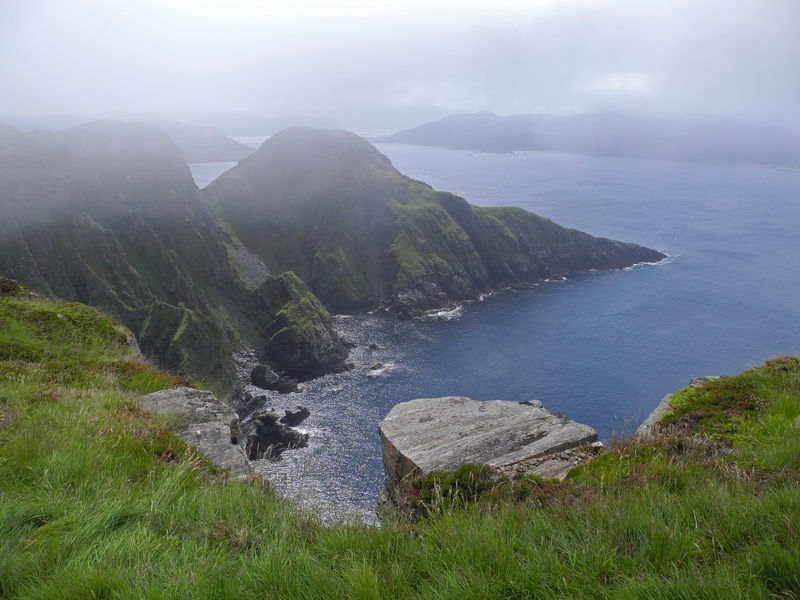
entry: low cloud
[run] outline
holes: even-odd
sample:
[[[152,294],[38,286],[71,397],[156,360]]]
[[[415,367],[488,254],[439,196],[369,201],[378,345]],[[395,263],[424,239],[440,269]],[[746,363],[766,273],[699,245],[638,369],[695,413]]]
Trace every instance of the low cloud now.
[[[783,124],[800,123],[800,83],[796,66],[800,57],[800,4],[794,0],[667,1],[569,0],[558,2],[354,2],[160,1],[126,2],[7,0],[0,5],[0,78],[4,82],[0,114],[79,114],[88,116],[185,118],[233,113],[330,115],[341,120],[388,119],[402,113],[490,110],[503,113],[615,110],[736,115]]]

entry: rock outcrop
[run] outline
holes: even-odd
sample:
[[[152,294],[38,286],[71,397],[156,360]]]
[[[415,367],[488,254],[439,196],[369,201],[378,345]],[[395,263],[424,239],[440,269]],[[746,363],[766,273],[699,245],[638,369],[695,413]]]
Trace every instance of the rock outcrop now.
[[[277,391],[281,393],[288,393],[297,391],[298,387],[298,382],[294,379],[287,376],[278,374],[268,365],[262,364],[258,364],[250,371],[250,383],[255,386],[262,389]]]
[[[585,463],[592,452],[586,451],[586,459],[580,459],[581,454],[568,451],[584,446],[588,447],[597,441],[597,432],[589,426],[577,423],[561,415],[547,411],[540,402],[475,401],[465,397],[443,397],[418,399],[396,405],[379,425],[384,466],[386,473],[386,490],[391,500],[398,505],[404,504],[402,481],[434,471],[452,471],[465,464],[484,464],[493,467],[499,475],[534,474],[549,478],[561,476],[581,461]]]
[[[308,446],[308,434],[299,432],[288,425],[284,419],[289,415],[288,411],[283,418],[277,412],[269,411],[261,414],[254,418],[249,427],[246,435],[247,439],[246,444],[247,456],[252,460],[264,458],[271,459],[276,459],[286,450]]]
[[[185,387],[180,387],[158,391],[138,398],[139,405],[147,410],[166,415],[174,421],[173,431],[207,458],[210,462],[227,471],[233,476],[245,476],[250,474],[252,469],[242,447],[238,415],[227,405],[217,399],[212,392]]]
[[[342,372],[352,367],[345,362],[349,352],[349,344],[340,338],[334,329],[330,315],[317,298],[293,272],[288,271],[277,277],[269,278],[253,292],[257,297],[264,309],[259,325],[266,342],[265,353],[268,358],[278,364],[293,377],[308,378],[331,372]]]
[[[293,427],[298,425],[310,416],[310,412],[308,408],[302,405],[299,405],[286,409],[283,416],[279,421]]]

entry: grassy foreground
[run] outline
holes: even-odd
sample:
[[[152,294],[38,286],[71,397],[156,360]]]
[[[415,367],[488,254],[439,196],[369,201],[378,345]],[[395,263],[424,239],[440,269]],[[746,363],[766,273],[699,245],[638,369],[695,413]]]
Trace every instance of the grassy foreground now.
[[[234,482],[215,472],[166,429],[166,423],[135,408],[134,395],[174,385],[174,379],[140,364],[111,320],[82,305],[52,303],[22,295],[0,295],[0,597],[7,598],[527,598],[800,598],[800,360],[785,358],[682,395],[661,434],[650,441],[622,443],[561,483],[534,487],[535,493],[484,493],[477,502],[461,507],[443,503],[418,523],[388,523],[382,530],[351,523],[325,528],[268,493],[258,481]]]

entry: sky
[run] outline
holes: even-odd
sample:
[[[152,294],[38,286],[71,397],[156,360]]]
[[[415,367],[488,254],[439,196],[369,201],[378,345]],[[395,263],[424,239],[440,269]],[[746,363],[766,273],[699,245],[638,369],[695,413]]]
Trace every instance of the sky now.
[[[172,118],[193,121],[220,115],[304,115],[328,119],[342,125],[389,128],[452,113],[490,110],[499,114],[542,113],[568,114],[597,111],[733,116],[800,128],[800,0],[495,0],[478,2],[439,0],[367,1],[169,0],[0,0],[0,115],[77,115],[96,118]]]

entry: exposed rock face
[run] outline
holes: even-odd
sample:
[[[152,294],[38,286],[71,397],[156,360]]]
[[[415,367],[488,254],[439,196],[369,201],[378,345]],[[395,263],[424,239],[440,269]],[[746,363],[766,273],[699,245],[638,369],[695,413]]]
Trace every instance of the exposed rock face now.
[[[234,476],[249,475],[252,470],[241,444],[241,436],[238,415],[227,405],[217,399],[212,392],[185,387],[180,387],[158,391],[141,397],[137,400],[143,408],[158,413],[168,415],[176,421],[173,431],[189,444],[195,447],[211,462]]]
[[[349,352],[348,346],[334,330],[330,315],[320,302],[294,273],[290,271],[276,277],[272,277],[254,291],[265,309],[262,319],[263,335],[267,342],[265,349],[268,358],[274,361],[292,375],[303,378],[316,376],[329,372],[340,372],[350,368],[345,362]]]
[[[426,399],[418,399],[396,405],[379,425],[384,466],[386,473],[386,488],[391,499],[398,505],[403,504],[401,482],[406,478],[427,474],[432,471],[452,471],[465,464],[486,464],[507,475],[522,474],[536,474],[547,477],[556,477],[577,464],[573,456],[559,454],[582,445],[587,445],[597,441],[597,432],[592,428],[546,410],[540,402],[475,401],[465,397],[445,397]]]
[[[474,299],[483,292],[517,283],[531,283],[588,269],[608,269],[661,260],[665,255],[640,246],[599,238],[568,228],[518,208],[476,208],[457,196],[435,190],[398,172],[387,158],[366,141],[346,131],[293,128],[274,135],[261,148],[207,187],[205,192],[247,248],[258,255],[272,272],[294,271],[331,310],[350,312],[382,306],[410,316],[460,300]]]
[[[246,448],[248,457],[252,460],[264,458],[275,459],[283,452],[290,449],[304,447],[308,444],[308,434],[301,433],[283,422],[280,415],[276,412],[269,411],[261,414],[253,420],[247,436]]]

